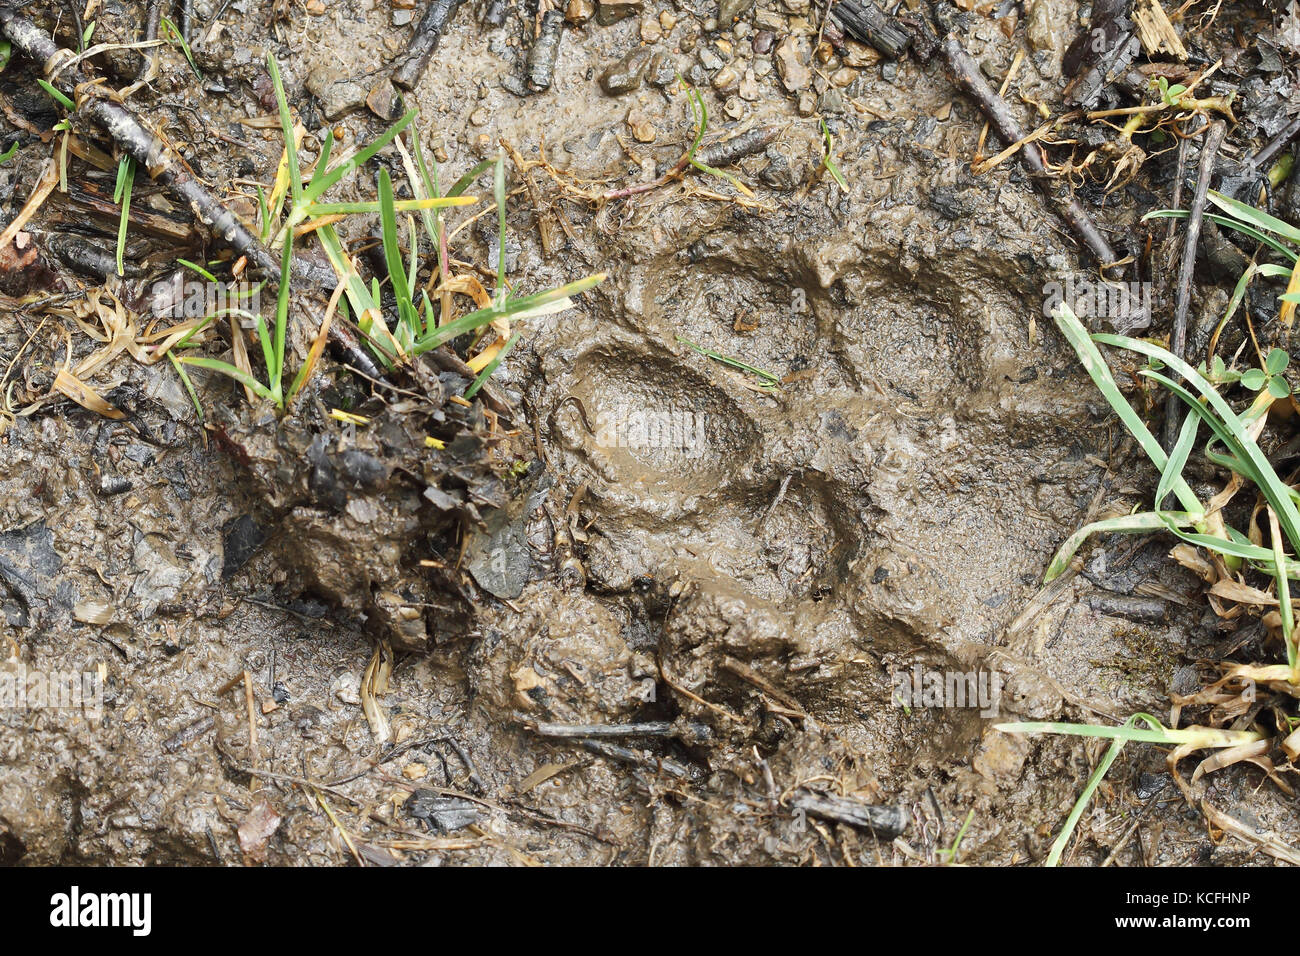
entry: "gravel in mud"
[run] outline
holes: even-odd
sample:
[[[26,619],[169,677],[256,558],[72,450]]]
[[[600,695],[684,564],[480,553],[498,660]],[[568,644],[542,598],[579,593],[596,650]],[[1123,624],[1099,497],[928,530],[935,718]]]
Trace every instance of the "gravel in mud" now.
[[[984,120],[931,63],[886,60],[863,43],[823,57],[818,7],[801,0],[706,6],[573,0],[548,84],[528,51],[518,8],[494,29],[463,4],[414,92],[425,147],[454,178],[505,141],[536,167],[511,170],[509,275],[529,291],[605,270],[609,278],[567,312],[534,320],[493,381],[517,411],[481,479],[496,482],[462,543],[388,479],[420,468],[338,422],[273,433],[222,378],[195,376],[219,433],[203,429],[171,369],[118,358],[96,382],[144,431],[62,402],[12,422],[0,442],[0,592],[8,667],[102,684],[102,707],[0,711],[0,863],[345,863],[479,864],[935,863],[972,812],[961,860],[1003,866],[1041,860],[1101,751],[1077,741],[998,735],[981,707],[902,706],[899,691],[955,671],[995,678],[1001,716],[1036,720],[1167,712],[1172,686],[1220,640],[1194,578],[1167,560],[1162,542],[1103,541],[1080,571],[1042,593],[1042,571],[1061,540],[1104,507],[1136,503],[1149,482],[1043,308],[1047,283],[1089,269],[1064,227],[1014,162],[974,177],[968,163]],[[239,122],[274,109],[262,63],[273,51],[308,130],[364,143],[395,110],[386,72],[422,13],[385,0],[306,5],[268,29],[270,3],[196,1],[198,82],[170,46],[154,89],[138,94],[212,184],[274,176],[280,131]],[[1116,863],[1247,863],[1245,843],[1215,844],[1167,776],[1162,752],[1127,747],[1078,833],[1075,862],[1100,864],[1140,818]],[[1027,100],[1061,101],[1060,58],[1079,25],[1075,3],[1031,0],[1013,44],[997,22],[969,17],[964,43],[997,84],[1028,34],[1017,90]],[[752,201],[705,174],[596,209],[568,192],[648,182],[678,159],[694,131],[685,97],[668,92],[679,73],[706,93],[712,137],[776,124],[776,139],[729,169],[755,191]],[[1247,765],[1206,777],[1207,799],[1260,830],[1295,831],[1294,806]],[[275,461],[311,459],[312,434],[328,434],[336,466],[347,448],[389,467],[373,485],[350,471],[328,516],[318,487],[280,484]],[[392,747],[380,749],[363,704],[379,637],[397,652],[379,699]],[[1121,190],[1097,214],[1122,248],[1150,203]],[[886,807],[906,828],[881,840],[835,800]],[[48,152],[0,169],[13,212]],[[490,261],[495,216],[462,232],[458,253]],[[41,320],[0,316],[1,353],[13,358]],[[611,738],[547,736],[546,725],[646,725]],[[132,28],[139,5],[109,2],[101,40]],[[781,379],[778,390],[687,345],[738,358]],[[849,192],[822,173],[823,117]],[[27,362],[20,373],[34,391],[54,373]]]

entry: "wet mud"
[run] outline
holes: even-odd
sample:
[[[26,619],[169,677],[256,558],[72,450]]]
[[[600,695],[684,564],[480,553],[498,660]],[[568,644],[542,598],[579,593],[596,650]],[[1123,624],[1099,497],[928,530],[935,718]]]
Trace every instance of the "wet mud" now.
[[[969,816],[960,860],[1006,866],[1040,861],[1101,752],[1092,743],[997,734],[991,718],[1070,719],[1168,713],[1170,694],[1223,644],[1194,577],[1165,558],[1165,542],[1101,541],[1075,572],[1044,590],[1042,572],[1061,540],[1087,520],[1134,506],[1154,483],[1043,310],[1046,284],[1087,267],[1074,241],[1014,163],[976,177],[967,163],[984,120],[932,64],[887,60],[861,43],[823,63],[812,55],[819,25],[806,2],[759,3],[730,25],[671,4],[626,4],[633,16],[584,16],[577,0],[546,83],[516,10],[497,28],[464,3],[415,89],[426,147],[456,176],[505,140],[535,167],[512,170],[508,249],[512,281],[537,290],[601,269],[610,277],[567,312],[536,319],[492,380],[508,415],[372,393],[337,366],[283,423],[250,407],[225,379],[198,376],[206,429],[170,370],[118,358],[98,383],[131,420],[116,423],[65,401],[12,421],[0,442],[0,578],[9,669],[97,676],[104,692],[97,713],[47,707],[0,712],[0,863],[551,864],[936,864]],[[382,128],[386,64],[406,48],[401,5],[347,2],[274,25],[289,94],[312,133],[338,126],[356,143]],[[209,179],[273,176],[280,133],[238,122],[265,113],[266,4],[238,4],[209,26],[212,5],[200,0],[191,159]],[[1135,865],[1256,863],[1245,843],[1211,840],[1200,810],[1185,803],[1155,748],[1126,748],[1081,826],[1071,861]],[[605,71],[641,44],[706,91],[712,139],[770,123],[780,135],[730,170],[755,190],[747,205],[707,175],[596,208],[572,190],[646,182],[679,158],[694,131],[688,107],[648,67],[610,82]],[[1060,60],[1079,23],[1075,3],[1026,3],[1032,50],[1018,82],[1024,97],[1060,102]],[[1262,832],[1295,830],[1294,803],[1242,764],[1205,778],[1206,799]],[[899,690],[954,671],[997,678],[995,707],[906,705]],[[963,40],[992,76],[1004,75],[1016,48],[997,24],[973,18]],[[1094,212],[1124,247],[1152,194],[1128,189]],[[169,47],[156,104],[179,125],[195,81]],[[33,337],[48,363],[50,330],[27,314],[0,323],[5,356]],[[848,193],[819,171],[825,142],[814,111],[827,119]],[[413,453],[430,433],[465,452],[461,461]],[[464,249],[489,262],[495,233],[473,228]],[[768,371],[780,384],[715,361],[692,344]],[[37,395],[52,369],[28,362],[22,387]],[[326,412],[344,405],[370,422],[352,429]],[[627,734],[565,729],[633,724]]]

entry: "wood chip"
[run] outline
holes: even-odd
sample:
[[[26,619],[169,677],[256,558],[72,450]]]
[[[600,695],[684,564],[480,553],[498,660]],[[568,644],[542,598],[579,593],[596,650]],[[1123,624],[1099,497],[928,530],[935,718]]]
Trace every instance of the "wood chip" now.
[[[1158,0],[1140,0],[1133,13],[1138,35],[1147,54],[1154,57],[1159,54],[1169,54],[1181,61],[1188,60],[1188,52]]]

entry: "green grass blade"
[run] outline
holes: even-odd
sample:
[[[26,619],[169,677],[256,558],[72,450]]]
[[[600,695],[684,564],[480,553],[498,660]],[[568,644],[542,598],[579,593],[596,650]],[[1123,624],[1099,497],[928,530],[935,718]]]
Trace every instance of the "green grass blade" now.
[[[268,364],[269,372],[270,390],[276,403],[283,407],[283,395],[282,386],[285,348],[291,287],[291,276],[293,240],[293,233],[290,229],[286,234],[282,252],[281,274],[277,298],[272,364]]]
[[[333,143],[335,138],[332,129],[326,126],[326,131],[321,144],[321,150],[308,185],[309,189],[315,186],[327,169],[331,155]]]
[[[1296,666],[1296,646],[1294,642],[1294,618],[1287,573],[1287,562],[1280,535],[1274,534],[1271,541],[1275,568],[1275,577],[1278,591],[1279,607],[1285,648],[1286,648],[1289,666],[1294,670]]]
[[[186,259],[178,258],[175,261],[180,265],[194,272],[203,278],[212,283],[218,282],[214,274],[201,265]]]
[[[1231,217],[1207,213],[1204,218],[1218,225],[1241,233],[1269,246],[1294,262],[1300,259],[1300,255],[1275,238],[1249,225]],[[1190,215],[1187,210],[1157,210],[1145,215],[1143,219],[1157,219],[1162,218],[1185,219]]]
[[[1189,526],[1202,519],[1203,515],[1180,512],[1164,512],[1150,511],[1116,517],[1093,522],[1077,530],[1061,545],[1044,575],[1044,584],[1058,577],[1067,569],[1075,554],[1085,541],[1094,534],[1111,533],[1143,533],[1165,530],[1170,519],[1184,526]]]
[[[116,263],[118,277],[124,276],[124,254],[126,237],[129,223],[130,207],[135,168],[134,160],[127,156],[123,156],[119,164],[118,177],[114,200],[121,204],[116,250]]]
[[[446,198],[453,198],[461,195],[483,172],[492,167],[495,161],[490,159],[485,159],[474,166],[456,181],[446,194]]]
[[[407,282],[409,289],[414,290],[418,285],[419,247],[418,234],[413,218],[408,215],[406,219],[408,230],[408,259]],[[414,295],[412,291],[411,304],[414,305]]]
[[[285,143],[290,190],[294,206],[301,206],[303,199],[303,189],[291,114],[278,65],[274,55],[268,52],[267,57],[268,71],[274,88],[282,131]]]
[[[834,139],[827,126],[824,119],[819,119],[824,141],[824,151],[823,164],[834,180],[845,193],[849,192],[849,187],[847,181],[835,162],[833,157]]]
[[[495,298],[498,303],[504,302],[507,294],[505,281],[506,263],[506,221],[505,200],[506,196],[504,162],[504,150],[499,147],[494,174],[494,196],[497,207],[498,231],[498,249],[497,282]]]
[[[696,134],[687,154],[689,160],[693,165],[695,155],[701,143],[706,131],[708,120],[707,107],[703,98],[694,87],[687,87],[687,94],[693,117],[696,121],[697,129]]]
[[[1258,209],[1211,189],[1207,195],[1210,201],[1233,217],[1262,231],[1277,235],[1293,243],[1300,244],[1300,229]]]
[[[774,388],[780,386],[780,377],[770,372],[748,364],[742,361],[699,345],[677,335],[676,341],[687,346],[697,352],[721,363],[740,370],[748,372],[764,380],[766,384],[765,387]]]
[[[1044,867],[1056,867],[1060,860],[1078,823],[1102,780],[1127,742],[1124,738],[1115,738],[1111,745],[1090,776],[1069,815],[1060,833],[1054,842],[1044,863]],[[1133,715],[1123,726],[1132,728],[1138,718]]]
[[[203,423],[205,418],[196,390],[189,376],[180,360],[173,354],[174,350],[170,350],[166,353],[169,361],[177,373],[183,384],[195,409],[199,422]]]
[[[255,379],[229,363],[220,360],[204,357],[184,356],[179,361],[183,364],[207,369],[227,376],[248,388],[264,400],[273,401],[273,397],[265,385]]]
[[[1167,464],[1167,457],[1162,447],[1136,412],[1122,394],[1099,350],[1083,325],[1068,305],[1062,303],[1053,311],[1053,317],[1062,333],[1073,348],[1084,368],[1123,423],[1158,469],[1163,472]],[[1202,512],[1205,510],[1187,483],[1180,479],[1175,482],[1172,490],[1187,512]]]
[[[603,281],[607,276],[603,273],[598,273],[547,291],[509,300],[499,308],[495,306],[477,310],[431,330],[416,343],[416,351],[422,353],[435,348],[463,334],[474,331],[498,318],[509,318],[586,291]]]
[[[1205,219],[1225,228],[1239,232],[1267,245],[1294,262],[1300,257],[1296,252],[1274,237],[1232,217],[1206,212]],[[1142,219],[1189,219],[1189,211],[1165,209],[1150,212]]]
[[[1217,341],[1218,336],[1232,319],[1244,298],[1245,292],[1254,276],[1263,272],[1264,268],[1252,262],[1244,272],[1237,282],[1224,315],[1217,325],[1211,341]]]
[[[303,193],[303,199],[313,202],[342,178],[345,174],[360,167],[387,145],[414,119],[416,112],[413,108],[391,126],[377,139],[355,155],[336,167],[321,174],[319,180],[314,180]]]
[[[1165,468],[1161,473],[1157,489],[1154,506],[1157,510],[1161,509],[1175,482],[1182,479],[1182,474],[1195,441],[1199,425],[1199,416],[1189,414],[1184,421],[1178,438],[1170,454]]]
[[[396,217],[391,179],[387,170],[381,167],[379,175],[378,186],[383,251],[391,285],[399,307],[411,303],[411,293],[402,259],[397,232]]]
[[[202,81],[203,77],[197,66],[190,47],[180,30],[166,17],[161,17],[161,23],[165,32],[169,33],[182,52],[191,70],[198,79]]]
[[[381,213],[379,202],[357,202],[331,203],[306,202],[301,208],[304,214],[309,216],[368,214]],[[394,200],[394,211],[407,213],[435,208],[467,206],[477,203],[476,197],[445,197],[440,199],[434,198],[399,200]]]
[[[384,365],[390,366],[400,347],[383,320],[378,293],[378,279],[374,284],[374,288],[368,287],[350,264],[335,230],[331,224],[317,230],[317,234],[335,271],[346,283],[346,298],[357,318],[357,327],[366,339],[372,350]]]
[[[1273,561],[1272,552],[1267,549],[1234,539],[1218,537],[1200,533],[1186,531],[1175,521],[1165,521],[1166,528],[1183,541],[1228,556],[1265,564],[1271,569]],[[1169,516],[1168,512],[1161,512],[1161,516]]]
[[[1178,732],[1167,729],[1154,718],[1146,714],[1136,714],[1122,725],[1112,726],[1058,722],[1013,722],[994,725],[996,730],[1008,733],[1039,734],[1056,734],[1158,744],[1180,743]],[[1144,728],[1136,725],[1139,719],[1148,725]]]
[[[38,78],[37,83],[45,92],[59,104],[70,112],[76,112],[76,107],[75,103],[46,80]]]
[[[427,165],[416,126],[412,126],[411,147],[420,180],[420,184],[412,184],[413,188],[417,187],[422,190],[424,198],[440,198],[438,165],[435,158],[432,173]],[[436,218],[430,210],[423,210],[420,215],[435,249],[441,248],[441,229]]]
[[[949,864],[956,862],[958,853],[962,842],[975,816],[975,809],[972,807],[965,818],[951,846],[946,849],[941,849],[937,851],[938,855],[946,856]]]
[[[1128,349],[1158,360],[1177,373],[1197,390],[1216,414],[1205,414],[1206,408],[1165,376],[1152,371],[1143,372],[1180,394],[1180,398],[1202,416],[1229,449],[1254,470],[1252,477],[1276,512],[1289,541],[1294,545],[1300,542],[1300,516],[1286,486],[1277,475],[1259,447],[1246,433],[1240,419],[1213,387],[1192,367],[1166,350],[1147,342],[1122,336],[1096,335],[1096,340]],[[1227,437],[1220,433],[1220,429],[1227,433]]]
[[[1267,479],[1260,471],[1258,463],[1250,458],[1245,445],[1249,441],[1241,427],[1241,421],[1233,416],[1234,429],[1228,422],[1215,415],[1212,410],[1198,400],[1185,388],[1163,374],[1147,368],[1141,372],[1143,376],[1158,382],[1171,391],[1197,416],[1203,419],[1231,454],[1227,456],[1216,455],[1215,459],[1227,464],[1235,471],[1261,487],[1267,496],[1268,492],[1264,489]]]

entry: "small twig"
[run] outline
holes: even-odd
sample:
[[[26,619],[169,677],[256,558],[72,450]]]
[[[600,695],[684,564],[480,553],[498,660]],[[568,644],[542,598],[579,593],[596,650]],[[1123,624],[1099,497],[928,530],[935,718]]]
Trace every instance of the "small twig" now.
[[[349,833],[336,816],[322,794],[318,791],[314,791],[313,794],[331,822],[337,830],[360,867],[365,867],[365,863],[358,851]]]
[[[891,840],[902,835],[906,831],[908,816],[906,809],[901,806],[871,805],[849,797],[840,797],[801,789],[790,801],[791,807],[808,815],[867,830],[879,840]]]
[[[258,768],[259,758],[258,737],[256,723],[254,698],[251,673],[244,669],[242,676],[244,686],[249,738],[251,764],[254,769]]]
[[[807,712],[795,698],[774,685],[748,665],[731,657],[725,657],[721,663],[721,668],[752,684],[774,701],[803,719],[809,718]]]
[[[1216,119],[1210,123],[1200,154],[1197,183],[1184,240],[1178,283],[1175,315],[1170,338],[1170,351],[1179,358],[1186,358],[1187,319],[1193,274],[1207,195],[1217,156],[1226,131],[1224,120]],[[1163,439],[1166,450],[1172,449],[1176,441],[1181,423],[1180,399],[1171,392],[1166,399]]]
[[[612,738],[633,736],[654,737],[671,737],[675,733],[673,723],[666,721],[652,721],[630,724],[563,724],[544,722],[529,722],[525,725],[539,736],[557,738]]]
[[[431,0],[416,28],[407,51],[393,71],[392,80],[398,87],[408,91],[415,89],[435,52],[442,36],[463,0]]]
[[[979,106],[1005,143],[1015,143],[1024,139],[1024,134],[1004,100],[991,88],[974,59],[968,54],[957,37],[949,35],[939,47],[954,84]],[[1058,201],[1058,212],[1103,268],[1115,266],[1117,258],[1109,243],[1075,197]],[[1021,159],[1029,169],[1040,188],[1047,194],[1049,181],[1042,149],[1037,143],[1028,143],[1020,152]]]
[[[765,513],[759,524],[758,529],[761,534],[771,517],[784,498],[795,472],[790,472],[785,475],[780,484],[778,492],[774,499]]]
[[[1244,164],[1254,170],[1259,170],[1270,165],[1289,145],[1291,141],[1300,135],[1300,115],[1298,115]]]
[[[831,11],[851,36],[872,46],[887,58],[896,59],[902,56],[911,44],[913,38],[903,27],[871,0],[839,0]]]
[[[1176,169],[1171,207],[1177,209],[1181,208],[1183,188],[1183,172],[1185,168],[1190,139],[1182,136],[1179,140],[1176,162]],[[1175,219],[1171,218],[1168,223],[1167,230],[1167,239],[1173,239],[1177,224]]]
[[[364,806],[364,802],[349,796],[331,785],[311,780],[307,778],[248,767],[234,766],[237,772],[248,774],[252,776],[280,783],[285,783],[315,790],[324,791],[349,802],[358,807]]]
[[[672,776],[682,779],[689,779],[690,773],[686,767],[668,758],[645,755],[628,748],[593,739],[580,739],[575,742],[592,753],[622,762],[641,767],[652,766]]]
[[[193,722],[175,733],[162,742],[162,748],[167,753],[175,753],[210,730],[215,726],[215,717],[209,714]]]

